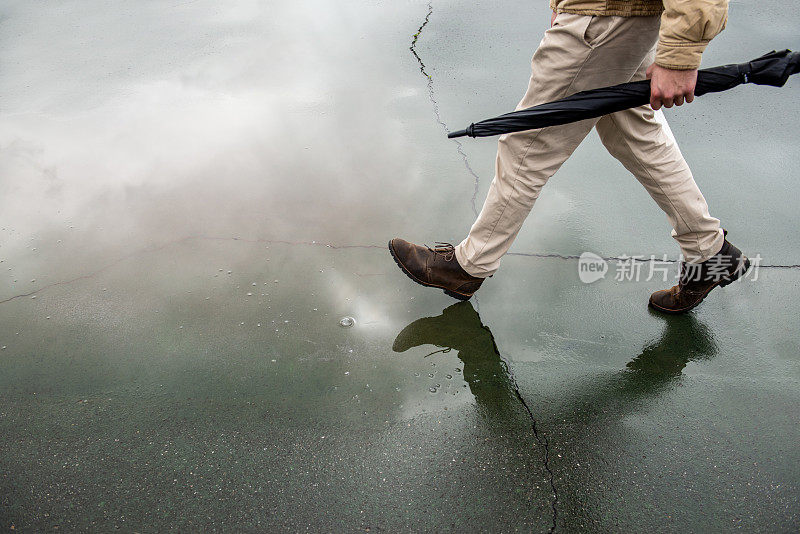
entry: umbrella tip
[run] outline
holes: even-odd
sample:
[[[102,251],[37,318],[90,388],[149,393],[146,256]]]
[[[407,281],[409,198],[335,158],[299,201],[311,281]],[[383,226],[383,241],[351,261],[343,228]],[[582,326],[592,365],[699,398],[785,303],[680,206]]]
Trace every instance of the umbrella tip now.
[[[463,137],[468,135],[466,129],[462,130],[460,130],[448,133],[446,137],[451,138]]]

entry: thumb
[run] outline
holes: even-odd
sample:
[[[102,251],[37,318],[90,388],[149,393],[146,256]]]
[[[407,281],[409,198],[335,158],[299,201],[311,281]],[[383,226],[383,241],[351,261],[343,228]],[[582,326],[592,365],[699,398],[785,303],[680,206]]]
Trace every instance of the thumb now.
[[[651,79],[655,67],[655,63],[653,63],[647,68],[646,73],[646,77],[647,79]]]

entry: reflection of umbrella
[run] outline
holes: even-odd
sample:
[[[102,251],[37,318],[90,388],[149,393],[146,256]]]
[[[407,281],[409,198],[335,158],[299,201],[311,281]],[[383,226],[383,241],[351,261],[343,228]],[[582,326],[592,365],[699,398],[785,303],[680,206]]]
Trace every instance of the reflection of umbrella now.
[[[509,113],[473,124],[464,130],[448,133],[449,138],[466,136],[481,137],[571,123],[580,120],[593,118],[650,103],[650,80],[642,80],[609,87],[583,91],[556,101]],[[743,83],[753,83],[761,85],[783,86],[790,75],[800,72],[800,53],[785,50],[778,52],[774,51],[747,63],[734,64],[699,70],[695,96],[727,90]]]

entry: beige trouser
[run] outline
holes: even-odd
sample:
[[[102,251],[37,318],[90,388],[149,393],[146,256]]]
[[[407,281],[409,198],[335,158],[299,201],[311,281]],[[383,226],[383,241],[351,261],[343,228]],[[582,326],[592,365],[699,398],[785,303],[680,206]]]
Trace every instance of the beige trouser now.
[[[539,195],[541,188],[568,158],[594,126],[608,151],[635,176],[666,214],[673,228],[672,236],[678,241],[685,259],[695,262],[704,261],[718,252],[724,240],[719,220],[710,216],[708,207],[675,141],[655,118],[653,110],[648,105],[570,124],[503,135],[499,139],[495,175],[483,207],[467,238],[456,247],[455,252],[460,265],[473,276],[486,277],[498,270],[501,257],[507,252]],[[561,98],[580,91],[645,78],[645,70],[653,62],[661,17],[600,17],[561,13],[556,19],[554,26],[547,31],[532,59],[532,73],[527,92],[516,109],[521,109]]]

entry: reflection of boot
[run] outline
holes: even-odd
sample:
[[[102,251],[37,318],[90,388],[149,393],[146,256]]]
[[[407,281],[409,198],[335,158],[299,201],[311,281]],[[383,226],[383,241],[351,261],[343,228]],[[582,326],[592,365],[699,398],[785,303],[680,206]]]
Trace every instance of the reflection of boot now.
[[[706,326],[691,315],[685,315],[676,317],[665,317],[666,327],[659,340],[644,347],[641,354],[627,364],[628,369],[635,372],[642,378],[649,378],[656,381],[660,379],[676,377],[680,375],[683,369],[689,361],[712,357],[716,354],[716,345]]]
[[[573,388],[560,406],[561,418],[576,418],[585,422],[592,419],[619,418],[629,411],[636,408],[639,401],[655,398],[679,376],[688,362],[713,357],[718,349],[706,326],[691,315],[667,316],[651,310],[651,315],[665,321],[665,327],[659,339],[645,345],[640,353],[627,364],[627,370],[603,376],[587,378],[582,384]]]
[[[491,334],[481,322],[480,318],[469,301],[452,305],[445,309],[440,316],[421,318],[406,326],[396,337],[393,346],[394,352],[403,352],[413,347],[428,344],[450,348],[460,351],[476,344],[492,346]]]
[[[393,346],[394,352],[403,352],[414,347],[427,344],[458,351],[458,358],[463,362],[463,375],[479,405],[487,411],[494,412],[511,403],[516,403],[505,362],[501,358],[490,330],[483,325],[478,314],[469,302],[461,302],[446,308],[440,316],[423,318],[416,320],[404,328],[395,339]]]

